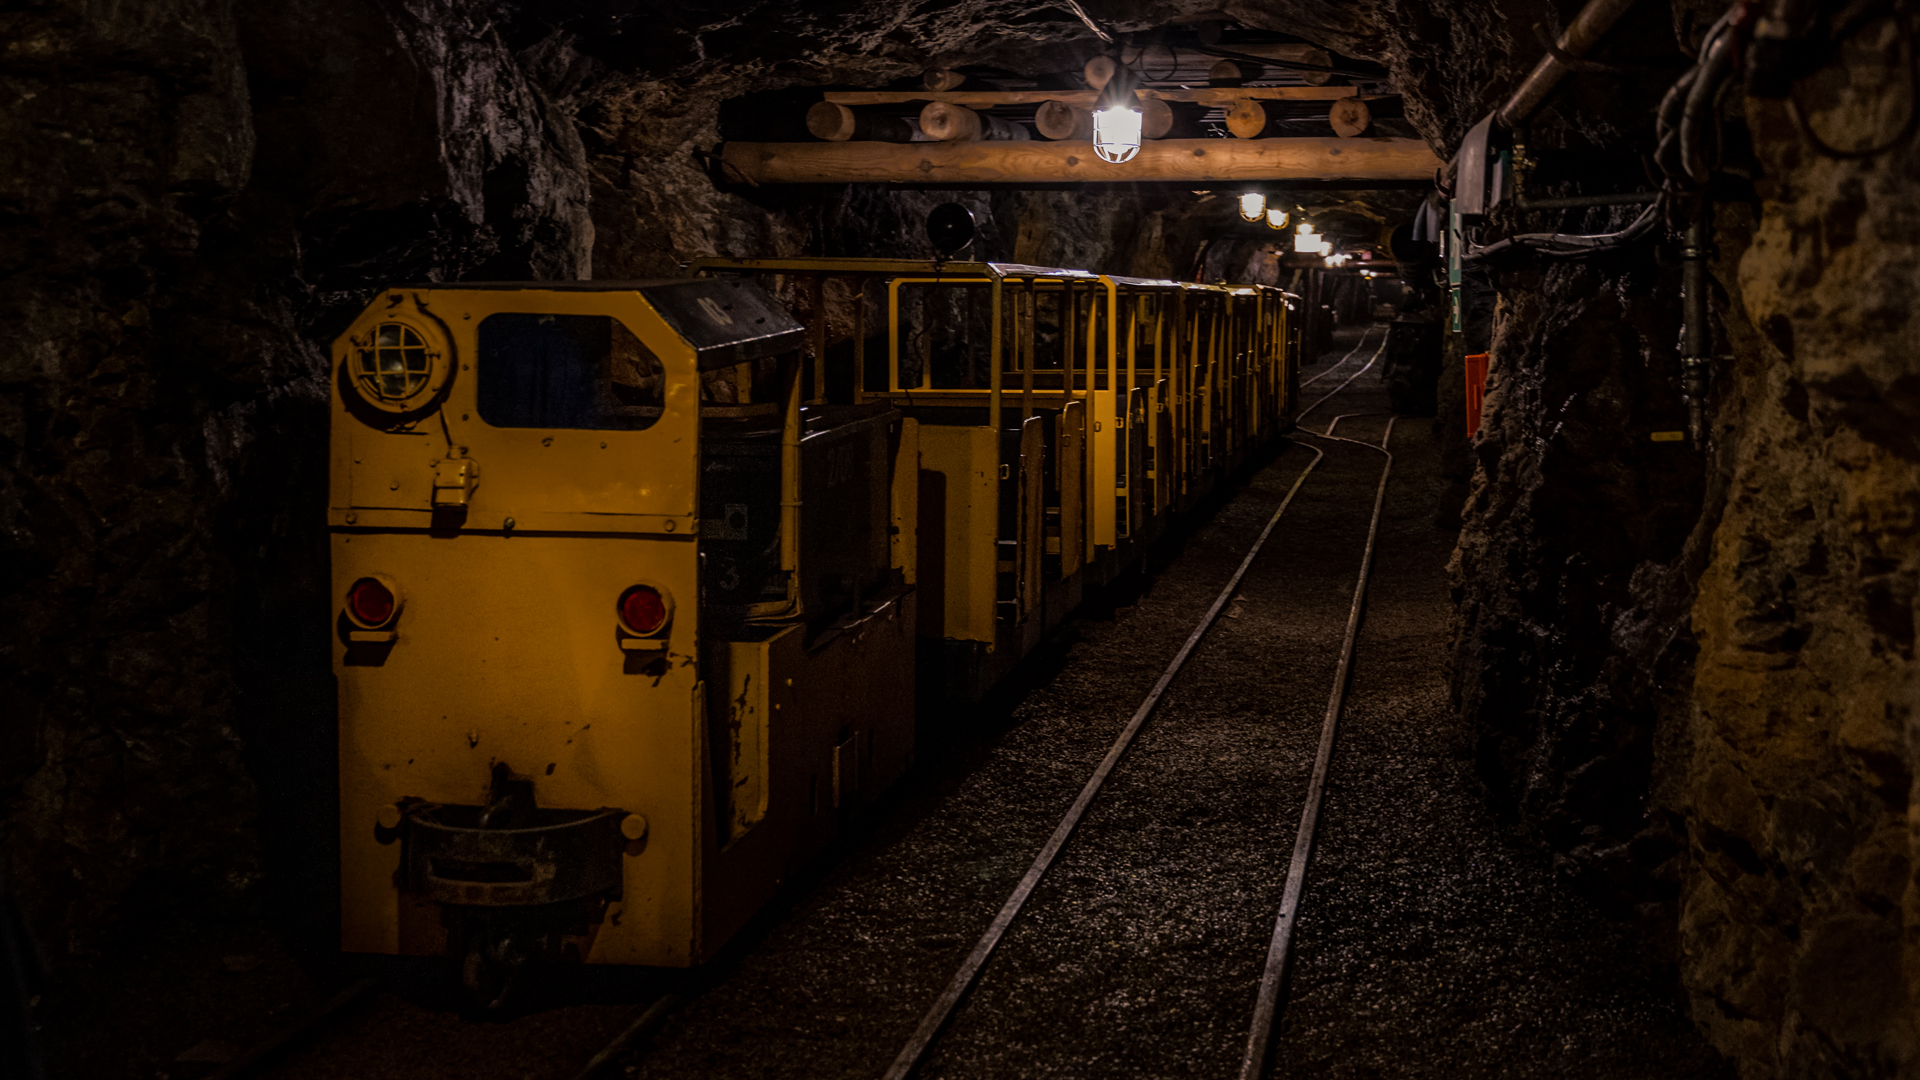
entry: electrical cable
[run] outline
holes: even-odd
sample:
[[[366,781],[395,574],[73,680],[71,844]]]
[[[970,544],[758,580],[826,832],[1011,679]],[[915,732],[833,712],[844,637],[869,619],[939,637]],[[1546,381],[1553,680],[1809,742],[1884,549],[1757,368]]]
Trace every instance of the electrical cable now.
[[[1711,124],[1717,136],[1718,128],[1717,110],[1721,91],[1731,79],[1739,53],[1738,24],[1723,17],[1724,27],[1703,47],[1701,60],[1694,69],[1697,73],[1686,93],[1679,126],[1679,150],[1681,170],[1695,185],[1704,187],[1711,179],[1714,163],[1704,149],[1703,129]],[[1744,5],[1736,5],[1735,11],[1744,10]]]
[[[1702,42],[1698,61],[1667,90],[1655,112],[1656,163],[1666,178],[1659,198],[1622,228],[1602,234],[1522,233],[1480,246],[1464,239],[1463,263],[1483,262],[1517,250],[1528,250],[1549,258],[1580,258],[1621,250],[1651,234],[1676,201],[1676,186],[1704,187],[1711,178],[1717,154],[1718,125],[1714,121],[1719,102],[1739,63],[1741,32],[1753,16],[1750,4],[1737,1],[1710,26]],[[1709,155],[1703,146],[1705,134],[1710,127],[1716,137],[1716,152]]]
[[[1099,39],[1108,44],[1112,44],[1116,41],[1112,35],[1092,18],[1076,0],[1061,0],[1062,5],[1066,8],[1088,27]]]
[[[1480,262],[1512,250],[1527,248],[1549,258],[1575,258],[1620,250],[1646,236],[1661,220],[1665,197],[1664,192],[1662,198],[1649,205],[1628,225],[1614,232],[1601,234],[1534,233],[1517,235],[1483,246],[1474,248],[1461,257],[1463,262]]]

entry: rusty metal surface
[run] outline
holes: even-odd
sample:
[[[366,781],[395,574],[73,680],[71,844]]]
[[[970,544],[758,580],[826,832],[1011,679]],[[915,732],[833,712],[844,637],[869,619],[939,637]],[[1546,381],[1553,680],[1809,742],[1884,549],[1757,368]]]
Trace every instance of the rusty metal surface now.
[[[431,803],[411,811],[404,826],[406,889],[426,899],[441,903],[489,907],[549,904],[616,891],[621,883],[621,853],[626,842],[618,827],[626,812],[610,808],[591,812],[534,810],[536,824],[519,828],[481,828],[476,825],[485,808]]]

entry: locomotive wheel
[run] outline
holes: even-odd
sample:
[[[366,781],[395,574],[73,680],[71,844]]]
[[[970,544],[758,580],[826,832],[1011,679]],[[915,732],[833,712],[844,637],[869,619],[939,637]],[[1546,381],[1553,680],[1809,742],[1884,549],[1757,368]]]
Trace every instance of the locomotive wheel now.
[[[462,964],[462,983],[470,1006],[479,1014],[495,1016],[507,1014],[520,993],[530,958],[511,933],[482,932],[472,936]]]

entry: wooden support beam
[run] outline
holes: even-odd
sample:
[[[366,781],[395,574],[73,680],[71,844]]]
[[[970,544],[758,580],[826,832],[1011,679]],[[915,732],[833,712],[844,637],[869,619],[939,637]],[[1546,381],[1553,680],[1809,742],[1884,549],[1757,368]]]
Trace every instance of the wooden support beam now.
[[[1335,180],[1390,181],[1431,179],[1440,163],[1424,141],[1415,139],[1270,138],[1266,139],[1173,139],[1145,142],[1135,159],[1119,165],[1101,161],[1088,141],[971,142],[902,144],[850,142],[794,143],[725,143],[721,162],[729,179],[750,184],[887,182],[953,185],[1152,181],[1203,182],[1281,180]]]
[[[1095,106],[1098,92],[1090,90],[966,91],[825,91],[823,95],[825,101],[848,106],[898,104],[935,101],[981,108],[1003,105],[1035,104],[1047,101],[1058,101],[1085,108]],[[1284,100],[1332,100],[1360,96],[1355,86],[1288,86],[1284,87],[1247,87],[1142,89],[1136,92],[1143,98],[1224,106],[1241,99]]]

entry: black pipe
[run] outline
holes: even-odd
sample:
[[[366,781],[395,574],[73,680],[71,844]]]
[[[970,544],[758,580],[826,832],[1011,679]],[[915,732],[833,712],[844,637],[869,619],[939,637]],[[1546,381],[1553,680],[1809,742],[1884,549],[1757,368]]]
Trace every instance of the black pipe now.
[[[1524,198],[1517,200],[1517,206],[1521,211],[1566,209],[1625,205],[1641,205],[1653,203],[1659,198],[1659,192],[1631,192],[1623,193],[1529,200]]]

